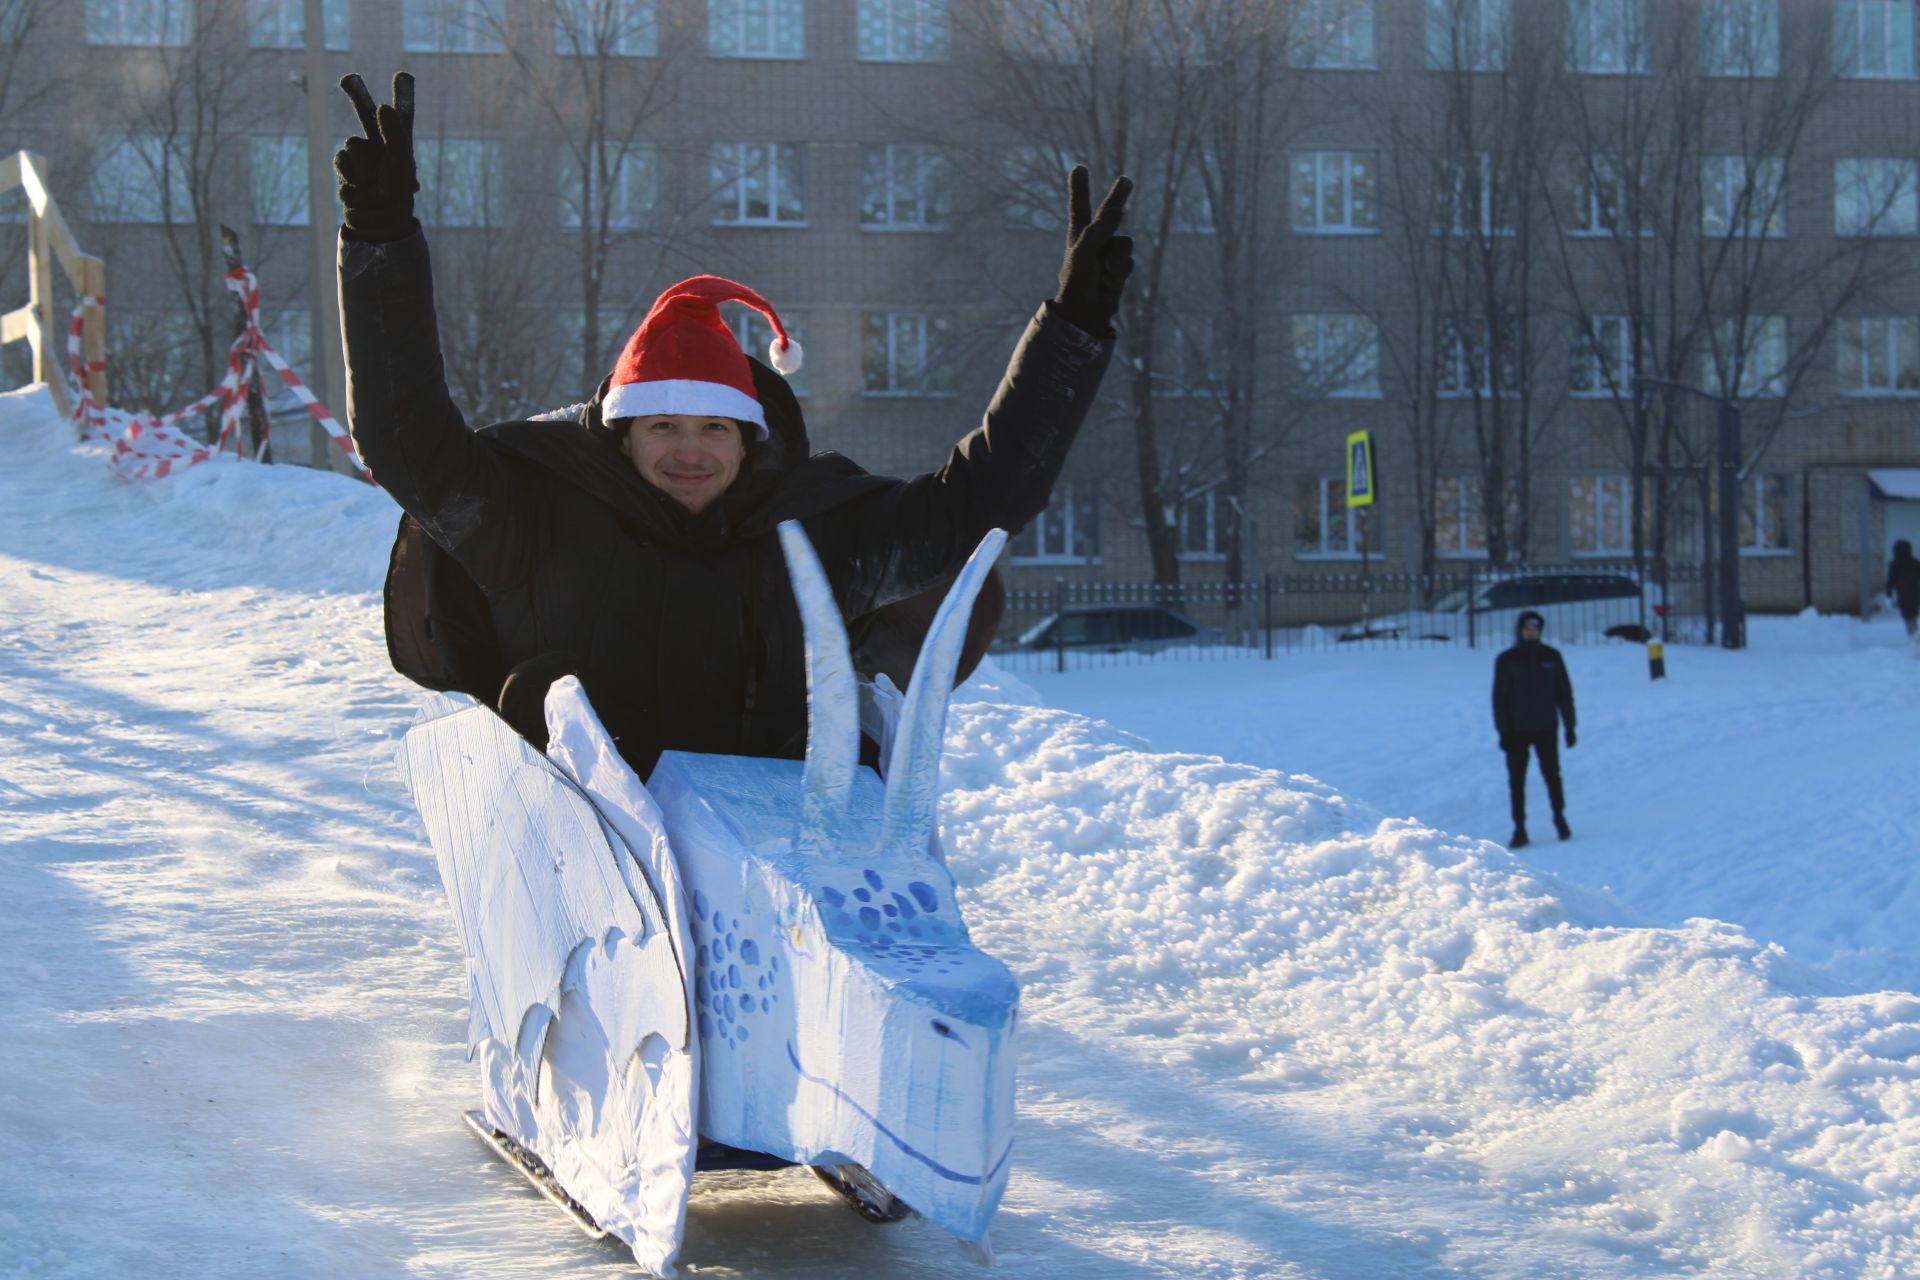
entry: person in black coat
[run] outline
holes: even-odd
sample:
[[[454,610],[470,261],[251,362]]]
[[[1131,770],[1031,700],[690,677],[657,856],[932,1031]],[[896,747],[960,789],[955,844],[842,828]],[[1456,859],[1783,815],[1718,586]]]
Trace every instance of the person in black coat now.
[[[363,461],[405,512],[390,564],[385,603],[389,655],[400,672],[431,688],[462,690],[492,705],[529,740],[544,747],[543,694],[559,674],[576,673],[623,756],[644,779],[664,749],[794,758],[804,754],[806,715],[805,643],[775,529],[785,519],[801,521],[857,639],[895,606],[941,590],[990,528],[1019,529],[1042,512],[1112,354],[1114,316],[1131,264],[1131,241],[1116,233],[1131,184],[1121,177],[1094,214],[1084,168],[1071,175],[1068,247],[1058,293],[1033,316],[980,426],[960,440],[940,470],[908,480],[871,475],[836,453],[810,454],[797,402],[778,372],[746,357],[718,317],[718,302],[737,299],[764,312],[776,330],[774,361],[798,356],[773,308],[750,289],[709,276],[669,288],[628,344],[614,372],[571,421],[508,422],[471,432],[449,396],[440,355],[427,242],[414,215],[413,77],[395,75],[392,102],[377,105],[357,75],[342,79],[365,133],[348,139],[334,159],[344,211],[338,269],[351,431]],[[912,655],[894,627],[891,648]]]
[[[1915,558],[1910,541],[1902,539],[1895,542],[1886,580],[1885,593],[1896,606],[1910,638],[1920,629],[1920,561]]]
[[[1493,715],[1500,746],[1506,757],[1514,830],[1508,846],[1518,848],[1527,845],[1525,789],[1529,753],[1536,755],[1548,790],[1556,833],[1564,841],[1572,834],[1564,815],[1564,798],[1556,738],[1559,725],[1564,722],[1565,743],[1570,750],[1576,743],[1574,696],[1561,653],[1540,641],[1545,620],[1537,612],[1525,611],[1516,620],[1516,643],[1496,658],[1492,696]]]

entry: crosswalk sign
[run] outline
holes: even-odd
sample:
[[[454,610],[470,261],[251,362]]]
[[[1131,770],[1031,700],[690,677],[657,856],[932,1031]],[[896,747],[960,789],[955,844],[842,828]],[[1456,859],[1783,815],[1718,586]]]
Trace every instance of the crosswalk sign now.
[[[1369,430],[1360,430],[1347,436],[1347,458],[1346,503],[1349,508],[1374,504],[1376,488],[1373,450]]]

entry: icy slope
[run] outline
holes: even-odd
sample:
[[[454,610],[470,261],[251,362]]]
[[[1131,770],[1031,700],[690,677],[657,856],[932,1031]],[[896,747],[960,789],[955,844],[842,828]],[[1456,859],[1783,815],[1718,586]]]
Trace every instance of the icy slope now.
[[[994,1231],[1004,1274],[1060,1276],[1894,1276],[1920,1274],[1913,1231],[1920,1185],[1920,1001],[1906,995],[1822,997],[1790,958],[1726,924],[1626,929],[1617,904],[1532,873],[1499,848],[1396,818],[1399,801],[1209,757],[1168,754],[1088,716],[1034,705],[990,670],[950,720],[945,822],[977,942],[1005,958],[1025,984],[1028,1027],[1013,1182]],[[0,975],[0,1275],[491,1277],[620,1273],[618,1255],[594,1250],[478,1148],[456,1123],[475,1086],[462,1052],[465,987],[451,921],[390,755],[417,697],[384,667],[376,594],[394,512],[377,491],[297,470],[218,465],[142,489],[116,484],[96,457],[65,445],[40,400],[0,396],[0,600]],[[689,1221],[689,1274],[714,1276],[978,1275],[924,1226],[867,1229],[802,1175],[701,1182]],[[1348,701],[1418,699],[1418,683],[1356,664]],[[1292,727],[1278,719],[1261,751],[1284,760]],[[1155,679],[1174,698],[1190,674],[1162,668]],[[1734,834],[1735,847],[1770,847],[1757,829]]]

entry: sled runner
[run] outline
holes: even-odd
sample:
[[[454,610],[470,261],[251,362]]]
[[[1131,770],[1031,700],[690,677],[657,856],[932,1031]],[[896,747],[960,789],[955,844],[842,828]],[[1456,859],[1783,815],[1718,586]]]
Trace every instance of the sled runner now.
[[[482,1067],[482,1105],[468,1123],[587,1231],[618,1236],[650,1272],[671,1275],[703,1139],[773,1161],[806,1164],[869,1220],[892,1221],[912,1211],[980,1248],[1007,1181],[1011,1151],[1017,987],[1004,965],[973,948],[933,836],[945,711],[972,601],[1006,537],[996,530],[978,547],[936,615],[894,725],[885,778],[857,764],[862,700],[829,582],[796,524],[779,529],[806,630],[809,695],[805,762],[666,752],[644,786],[620,757],[575,679],[556,681],[546,699],[550,746],[544,756],[484,706],[454,693],[432,697],[401,748],[402,767],[435,849],[469,964],[469,1053]]]

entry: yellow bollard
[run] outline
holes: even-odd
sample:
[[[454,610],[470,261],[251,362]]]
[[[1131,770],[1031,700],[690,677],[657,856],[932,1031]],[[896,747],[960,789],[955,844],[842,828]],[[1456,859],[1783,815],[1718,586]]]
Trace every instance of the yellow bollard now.
[[[1650,679],[1660,679],[1665,677],[1664,652],[1662,641],[1654,640],[1648,642],[1648,656]]]

